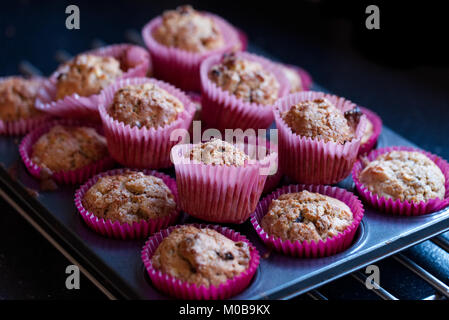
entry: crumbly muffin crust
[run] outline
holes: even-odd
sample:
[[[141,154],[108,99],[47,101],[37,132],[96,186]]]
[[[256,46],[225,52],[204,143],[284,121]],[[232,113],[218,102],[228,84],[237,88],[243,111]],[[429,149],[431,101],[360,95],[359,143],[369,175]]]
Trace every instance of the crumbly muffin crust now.
[[[414,202],[425,201],[436,198],[444,199],[445,191],[445,178],[439,167],[425,155],[419,152],[403,151],[392,151],[378,156],[374,161],[369,162],[361,172],[359,178],[361,183],[370,191],[380,196],[389,199],[405,201],[405,200]]]
[[[301,136],[322,140],[326,142],[333,141],[342,144],[354,138],[354,131],[350,124],[342,112],[338,109],[328,100],[324,98],[319,99],[303,101],[294,105],[288,110],[282,113],[281,116],[286,123],[291,129],[295,133]]]
[[[137,127],[155,128],[162,127],[175,121],[180,113],[184,112],[184,106],[181,101],[161,88],[151,83],[146,83],[138,85],[131,85],[123,87],[116,92],[111,107],[107,110],[111,117],[132,127]]]
[[[176,204],[174,196],[171,191],[161,178],[149,175],[146,175],[141,172],[126,172],[122,174],[101,177],[85,194],[82,203],[85,209],[98,217],[113,221],[119,221],[123,223],[131,223],[168,216],[176,210]]]
[[[40,137],[34,145],[32,149],[31,160],[39,166],[44,167],[56,172],[62,170],[66,171],[70,170],[74,170],[93,163],[106,157],[108,154],[106,139],[98,133],[94,128],[86,127],[76,127],[56,125],[45,134]]]
[[[286,77],[290,85],[290,93],[294,93],[296,92],[303,91],[302,81],[301,78],[297,72],[292,68],[283,65],[279,65],[281,69]]]
[[[213,66],[209,72],[209,79],[222,89],[230,93],[240,99],[246,102],[264,105],[269,105],[275,102],[278,97],[280,85],[273,73],[264,69],[260,63],[241,58],[232,53],[230,54],[224,54],[222,61],[218,64]]]
[[[56,99],[61,99],[65,97],[76,93],[81,96],[88,96],[100,93],[101,90],[113,83],[116,78],[120,77],[123,73],[120,67],[120,62],[113,57],[103,57],[90,54],[80,54],[70,61],[62,65],[58,70]]]
[[[191,52],[200,53],[205,52],[223,47],[224,43],[223,37],[219,28],[211,18],[206,16],[195,10],[189,5],[177,7],[177,9],[164,12],[162,16],[162,23],[154,32],[153,36],[156,41],[168,47],[172,47]]]
[[[155,269],[179,279],[191,283],[208,286],[212,285],[217,286],[235,277],[243,272],[248,268],[250,260],[250,250],[248,246],[245,242],[235,242],[214,230],[205,228],[201,229],[191,226],[183,226],[176,229],[160,243],[152,258],[152,263]]]
[[[239,166],[244,166],[246,160],[250,159],[242,150],[235,146],[225,141],[218,139],[213,139],[207,142],[198,144],[193,147],[190,152],[186,156],[193,160],[199,161],[207,165],[216,165]]]
[[[323,240],[335,236],[343,231],[352,224],[353,219],[353,215],[349,207],[344,203],[337,199],[317,193],[313,193],[305,190],[300,192],[284,194],[271,202],[267,214],[262,218],[261,225],[264,230],[270,235],[281,238],[283,240],[298,241]]]
[[[35,101],[40,85],[40,81],[33,79],[27,79],[19,77],[10,77],[0,82],[0,120],[9,121],[14,121],[22,119],[28,119],[43,114],[34,107]]]

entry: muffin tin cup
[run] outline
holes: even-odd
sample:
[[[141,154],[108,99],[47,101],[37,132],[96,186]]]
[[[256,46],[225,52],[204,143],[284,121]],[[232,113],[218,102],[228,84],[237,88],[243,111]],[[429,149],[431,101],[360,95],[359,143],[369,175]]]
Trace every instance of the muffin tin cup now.
[[[251,222],[262,241],[268,246],[284,254],[302,258],[317,258],[330,256],[345,250],[352,245],[356,232],[363,217],[364,211],[362,203],[355,195],[348,191],[337,187],[318,185],[288,185],[277,190],[260,201],[255,211],[251,216]],[[345,203],[351,210],[353,214],[353,223],[342,232],[335,236],[325,240],[313,241],[297,241],[293,242],[269,235],[262,229],[261,224],[262,219],[268,211],[271,201],[278,198],[281,194],[298,192],[305,190],[311,191],[335,198]]]
[[[199,286],[195,284],[180,280],[170,275],[162,273],[154,268],[151,261],[152,257],[160,243],[175,229],[181,227],[180,225],[163,230],[149,238],[145,244],[141,252],[141,257],[150,278],[154,286],[161,291],[178,299],[199,300],[210,300],[227,299],[241,292],[248,287],[259,265],[260,257],[257,250],[246,237],[231,229],[215,225],[191,224],[198,228],[208,228],[213,229],[234,241],[242,241],[248,244],[251,251],[250,261],[247,270],[217,287],[213,285],[207,287],[203,285]]]
[[[152,36],[154,32],[162,23],[162,17],[156,17],[146,24],[142,30],[142,36],[147,47],[150,52],[153,61],[155,77],[171,83],[180,88],[186,91],[200,91],[200,77],[199,73],[201,62],[208,57],[216,53],[222,53],[231,51],[237,49],[241,46],[239,35],[236,29],[223,19],[211,13],[202,13],[211,18],[221,30],[225,42],[224,47],[202,53],[190,52],[172,47],[168,47],[156,41]]]
[[[39,127],[32,131],[23,138],[19,146],[19,152],[23,162],[31,175],[38,179],[46,179],[50,178],[42,174],[42,168],[32,161],[31,156],[32,152],[32,148],[39,138],[56,125],[79,126],[86,126],[94,128],[100,133],[102,129],[98,124],[84,121],[80,121],[69,119],[61,119],[59,120],[53,120]],[[116,162],[109,156],[94,163],[75,170],[51,172],[51,179],[60,184],[80,184],[99,172],[112,168]]]
[[[374,112],[373,111],[363,107],[359,107],[363,113],[372,124],[373,126],[373,132],[368,141],[360,145],[359,151],[358,154],[361,155],[366,153],[372,150],[376,144],[379,136],[382,130],[382,121],[380,117]]]
[[[82,201],[86,192],[102,177],[121,174],[130,171],[138,171],[134,169],[115,169],[105,172],[103,172],[93,177],[78,189],[75,194],[75,204],[82,218],[89,228],[106,237],[125,240],[134,239],[142,239],[156,232],[173,224],[178,220],[180,213],[178,208],[171,214],[165,217],[132,223],[122,223],[118,221],[113,221],[98,217],[84,208]],[[163,180],[174,196],[177,203],[178,201],[178,196],[177,192],[176,181],[165,174],[155,171],[147,170],[143,170],[143,174],[155,176]]]
[[[177,145],[172,150],[172,158],[175,165],[176,177],[181,207],[183,211],[197,218],[211,222],[240,224],[247,220],[255,208],[264,188],[267,176],[262,173],[263,168],[268,172],[269,166],[277,160],[277,153],[272,153],[261,161],[254,161],[254,163],[247,163],[243,166],[209,165],[184,157],[194,145]]]
[[[425,155],[435,163],[441,170],[445,178],[445,195],[444,199],[432,199],[427,201],[413,202],[389,199],[381,197],[376,194],[369,191],[359,180],[359,176],[364,167],[362,160],[360,160],[353,166],[352,175],[358,193],[364,202],[382,212],[394,215],[403,216],[418,216],[434,212],[442,209],[449,205],[449,165],[447,161],[431,153],[413,147],[395,146],[393,147],[387,147],[371,151],[366,157],[367,161],[372,161],[380,155],[392,151],[414,151],[419,152]]]
[[[40,90],[38,98],[36,101],[36,108],[40,110],[56,116],[65,117],[77,117],[77,118],[94,116],[98,118],[98,106],[100,102],[101,92],[87,97],[74,94],[55,101],[57,90],[57,82],[58,72],[54,72],[50,78],[45,82],[43,88]],[[123,75],[116,79],[114,83],[122,79],[134,77],[141,77],[146,76],[147,72],[151,69],[151,62],[149,53],[142,47],[126,44],[117,44],[86,52],[87,53],[105,57],[108,56],[124,60],[127,70]]]
[[[355,138],[343,144],[332,142],[325,142],[321,140],[300,136],[294,133],[281,117],[281,113],[289,110],[291,106],[302,101],[311,100],[319,98],[326,98],[338,108],[344,112],[355,107],[355,104],[348,100],[337,96],[320,92],[309,91],[305,91],[291,94],[278,100],[275,104],[275,120],[278,131],[279,139],[279,149],[280,167],[284,173],[299,183],[312,184],[335,184],[347,177],[350,173],[353,166],[356,160],[360,145],[360,141],[366,124],[365,116],[362,116],[356,129]]]
[[[210,80],[208,74],[211,68],[222,60],[222,54],[216,54],[205,60],[201,65],[200,71],[202,95],[202,110],[201,117],[208,127],[220,130],[241,128],[242,130],[251,129],[267,129],[273,121],[273,109],[272,105],[267,105],[245,102],[227,91],[223,90]],[[283,72],[275,64],[264,58],[256,55],[245,52],[237,52],[236,56],[261,64],[264,69],[273,73],[280,85],[278,97],[282,97],[288,94],[290,89],[289,83]]]
[[[284,64],[285,67],[292,69],[298,74],[301,80],[302,90],[303,91],[307,91],[311,89],[312,83],[313,83],[312,78],[308,72],[301,68],[297,66],[293,65]]]
[[[110,154],[115,160],[126,167],[159,169],[172,166],[170,158],[170,150],[179,140],[184,138],[191,124],[195,111],[195,107],[190,98],[178,89],[167,83],[153,79],[147,78],[131,78],[122,80],[110,87],[104,90],[99,108],[100,115],[107,140]],[[144,128],[133,127],[112,118],[107,111],[113,101],[115,93],[118,89],[128,85],[138,85],[145,83],[152,83],[163,89],[180,100],[184,106],[184,110],[174,122],[159,128]],[[171,140],[171,134],[176,130],[176,134]]]

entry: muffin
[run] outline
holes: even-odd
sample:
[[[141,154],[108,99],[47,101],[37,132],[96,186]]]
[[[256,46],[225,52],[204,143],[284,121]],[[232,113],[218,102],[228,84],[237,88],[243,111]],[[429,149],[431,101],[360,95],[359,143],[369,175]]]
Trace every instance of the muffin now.
[[[186,154],[186,157],[188,157],[192,160],[198,161],[206,165],[215,165],[238,166],[243,166],[249,158],[242,150],[231,144],[225,141],[218,139],[211,139],[213,140],[203,143],[197,144],[191,149],[190,153]]]
[[[359,175],[360,182],[371,192],[383,198],[403,201],[416,202],[426,201],[437,198],[444,199],[445,193],[445,178],[440,168],[423,153],[410,151],[391,151],[380,155],[372,161],[369,161]]]
[[[126,167],[137,168],[149,168],[156,169],[170,167],[172,164],[170,158],[170,151],[172,147],[183,139],[191,125],[195,110],[195,105],[182,91],[164,82],[148,78],[132,78],[119,81],[103,91],[99,108],[100,115],[107,140],[109,152],[115,160]]]
[[[145,174],[141,172],[125,172],[117,175],[107,175],[99,178],[95,184],[89,188],[82,199],[82,203],[85,209],[97,217],[114,222],[127,223],[139,222],[143,220],[155,219],[165,217],[173,213],[176,209],[176,204],[174,196],[163,180],[157,177]]]
[[[114,97],[112,104],[108,111],[109,115],[114,119],[124,123],[132,127],[145,128],[154,128],[163,127],[174,122],[180,113],[184,111],[184,106],[178,99],[153,83],[146,83],[138,85],[131,85],[123,87],[116,91]]]
[[[167,81],[186,91],[200,91],[199,67],[202,61],[209,56],[215,53],[222,53],[241,48],[240,38],[237,30],[227,22],[219,17],[209,13],[196,11],[190,6],[181,6],[174,10],[165,11],[162,15],[151,20],[142,30],[142,36],[154,60],[155,76],[160,79]]]
[[[229,54],[218,54],[210,57],[201,64],[202,102],[202,119],[208,127],[215,128],[223,131],[227,129],[266,129],[273,121],[272,106],[277,99],[288,94],[290,86],[284,74],[277,65],[264,58],[248,53],[237,52]]]
[[[285,65],[280,64],[280,68],[284,73],[290,85],[290,93],[294,93],[296,92],[303,91],[304,89],[301,77],[299,73],[293,68]]]
[[[151,259],[154,268],[177,279],[202,286],[208,287],[212,285],[217,287],[247,270],[250,264],[250,260],[251,256],[249,247],[247,243],[242,241],[233,241],[215,230],[207,228],[200,229],[190,225],[177,228],[162,240]]]
[[[313,193],[305,190],[300,192],[283,194],[276,199],[272,200],[267,213],[263,218],[261,222],[262,227],[268,235],[277,237],[283,240],[298,241],[314,241],[325,240],[328,238],[336,236],[352,224],[353,220],[353,215],[349,207],[343,202],[337,199],[317,193]]]
[[[106,141],[104,137],[97,133],[96,129],[89,127],[73,127],[60,125],[56,125],[40,137],[32,147],[31,160],[40,167],[49,169],[53,172],[64,171],[72,171],[92,164],[108,156]]]
[[[323,93],[310,91],[302,91],[277,100],[274,110],[276,125],[279,131],[279,143],[280,165],[284,173],[300,183],[313,184],[332,184],[337,183],[348,176],[357,158],[362,134],[365,127],[365,117],[354,103],[343,98]]]
[[[244,102],[253,103],[260,105],[270,105],[277,99],[280,86],[278,81],[273,73],[263,68],[261,64],[257,62],[238,57],[233,53],[224,55],[222,61],[211,68],[208,75],[210,80],[223,90],[228,92]]]
[[[366,108],[360,107],[360,109],[366,117],[366,126],[361,139],[360,147],[359,151],[359,155],[364,154],[372,150],[375,146],[382,129],[382,121],[380,117],[373,111]]]

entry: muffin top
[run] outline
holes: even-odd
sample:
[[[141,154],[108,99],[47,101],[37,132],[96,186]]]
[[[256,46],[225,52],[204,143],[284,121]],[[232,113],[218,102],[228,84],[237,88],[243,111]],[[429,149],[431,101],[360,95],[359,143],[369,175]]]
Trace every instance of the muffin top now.
[[[284,194],[271,202],[267,213],[263,218],[261,222],[262,228],[270,235],[281,238],[282,240],[299,241],[323,240],[335,236],[352,224],[353,219],[353,215],[349,207],[344,203],[337,199],[317,193],[313,193],[305,190],[300,192]]]
[[[241,58],[232,53],[230,54],[224,54],[222,61],[218,64],[213,66],[209,72],[209,79],[222,89],[237,97],[245,102],[254,103],[264,105],[269,105],[275,102],[278,97],[280,86],[275,76],[272,72],[265,70],[260,63]]]
[[[122,174],[101,177],[85,194],[82,203],[86,210],[98,217],[113,221],[119,221],[122,223],[130,223],[168,216],[176,210],[176,204],[174,196],[163,180],[157,177],[143,174],[142,172],[126,172]]]
[[[162,241],[156,250],[152,258],[152,263],[155,269],[184,281],[198,285],[203,285],[207,287],[211,285],[217,286],[237,276],[248,268],[251,256],[249,246],[244,242],[235,242],[214,230],[205,228],[201,229],[191,226],[183,226],[176,229]]]
[[[146,83],[138,85],[131,85],[121,88],[116,92],[111,106],[108,110],[109,115],[114,119],[134,127],[143,128],[141,127],[152,128],[162,127],[173,122],[177,119],[179,114],[183,112],[184,106],[181,101],[156,85],[151,83]]]
[[[303,91],[302,82],[300,75],[296,71],[295,69],[283,65],[279,65],[281,69],[286,77],[290,85],[290,93],[294,93],[296,92]]]
[[[361,145],[365,144],[370,138],[374,132],[374,127],[372,122],[366,117],[366,126],[361,139]]]
[[[398,199],[416,202],[425,201],[436,198],[444,199],[445,191],[445,178],[439,167],[425,155],[419,152],[411,151],[391,151],[380,155],[373,161],[369,162],[361,172],[359,178],[361,183],[370,191],[381,197],[394,200]]]
[[[120,62],[113,57],[103,57],[90,54],[80,54],[70,61],[62,65],[58,70],[56,100],[61,99],[68,95],[77,94],[81,96],[88,96],[99,93],[103,89],[114,82],[115,79],[121,76],[123,72],[120,67]]]
[[[199,161],[207,165],[216,165],[239,166],[244,166],[246,160],[250,159],[242,150],[235,146],[229,143],[219,139],[211,139],[213,140],[204,143],[200,143],[194,146],[186,157],[190,157],[190,161],[191,160]]]
[[[13,121],[23,119],[27,119],[43,114],[34,107],[35,101],[40,85],[40,81],[35,79],[27,79],[19,77],[10,77],[0,82],[0,120],[9,121]]]
[[[343,112],[338,109],[328,100],[324,98],[318,98],[320,99],[302,101],[290,107],[291,108],[280,115],[294,133],[298,135],[315,139],[319,139],[325,142],[333,141],[342,144],[354,138],[354,128]]]
[[[190,52],[199,53],[205,52],[223,47],[224,40],[220,30],[212,18],[204,15],[195,10],[190,6],[181,6],[174,10],[163,12],[161,25],[154,31],[153,36],[157,42],[168,47],[172,47]]]
[[[62,170],[66,171],[70,170],[74,170],[85,166],[107,157],[108,153],[106,139],[98,133],[94,128],[86,127],[77,127],[56,125],[40,137],[34,145],[32,149],[31,160],[40,167],[44,167],[56,172]]]

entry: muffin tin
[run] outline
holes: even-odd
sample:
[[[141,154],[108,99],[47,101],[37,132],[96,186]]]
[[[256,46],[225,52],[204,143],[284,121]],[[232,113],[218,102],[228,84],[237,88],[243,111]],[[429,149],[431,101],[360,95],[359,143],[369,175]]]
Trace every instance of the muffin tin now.
[[[103,237],[87,227],[78,213],[73,199],[77,186],[61,186],[58,190],[51,192],[39,192],[39,183],[26,170],[20,159],[18,148],[19,138],[0,136],[0,161],[3,165],[0,169],[0,195],[10,203],[42,234],[73,263],[79,265],[82,271],[102,290],[111,298],[150,299],[170,299],[154,288],[144,268],[140,255],[145,240],[116,240]],[[248,288],[233,299],[287,299],[303,293],[427,239],[449,229],[449,208],[431,214],[414,217],[400,217],[383,214],[365,206],[365,215],[358,229],[353,243],[350,248],[339,254],[325,258],[303,259],[286,256],[271,250],[263,245],[248,219],[243,225],[228,225],[233,229],[245,235],[257,248],[261,256],[260,263],[256,274]],[[413,146],[414,145],[388,128],[384,127],[378,141],[378,148],[393,145]],[[337,185],[354,192],[353,180],[349,177]],[[201,222],[184,215],[183,222]],[[160,170],[174,177],[174,169]],[[316,84],[311,90],[325,91]],[[38,191],[38,197],[33,196],[31,190]]]

